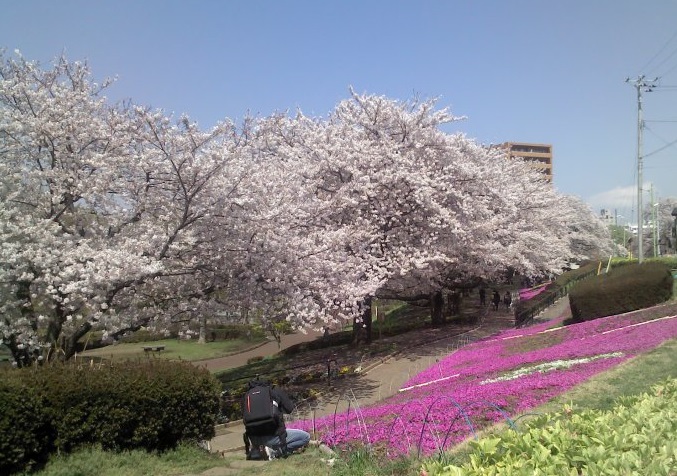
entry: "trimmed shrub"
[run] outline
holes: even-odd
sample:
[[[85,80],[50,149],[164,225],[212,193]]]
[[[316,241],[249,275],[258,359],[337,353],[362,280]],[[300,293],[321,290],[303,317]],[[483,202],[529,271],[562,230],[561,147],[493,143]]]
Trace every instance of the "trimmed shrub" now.
[[[672,295],[673,279],[668,265],[660,262],[646,262],[642,264],[632,263],[613,268],[608,274],[597,276],[583,282],[570,292],[570,301],[572,316],[571,322],[576,323],[594,319],[600,317],[624,313],[653,306],[669,300]]]
[[[223,324],[210,327],[207,332],[208,336],[213,340],[253,339],[260,339],[265,337],[265,331],[259,326],[254,326],[246,324]]]
[[[35,390],[11,375],[13,372],[5,371],[0,380],[0,436],[0,474],[10,474],[27,470],[44,465],[52,448],[53,432],[43,403]]]
[[[111,365],[91,365],[59,364],[11,371],[19,376],[23,384],[43,400],[47,417],[54,430],[54,448],[66,453],[82,446],[98,444],[105,450],[143,449],[151,451],[175,448],[180,441],[204,440],[214,436],[214,426],[218,417],[220,388],[219,383],[207,371],[183,362],[172,362],[155,359],[146,362],[124,362]]]

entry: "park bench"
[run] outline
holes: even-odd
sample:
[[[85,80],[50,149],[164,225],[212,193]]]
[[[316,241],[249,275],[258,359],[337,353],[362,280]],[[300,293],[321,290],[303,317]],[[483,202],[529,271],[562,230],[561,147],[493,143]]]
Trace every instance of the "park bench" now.
[[[160,352],[164,350],[166,346],[162,345],[160,346],[144,346],[143,349],[145,353],[154,352]]]

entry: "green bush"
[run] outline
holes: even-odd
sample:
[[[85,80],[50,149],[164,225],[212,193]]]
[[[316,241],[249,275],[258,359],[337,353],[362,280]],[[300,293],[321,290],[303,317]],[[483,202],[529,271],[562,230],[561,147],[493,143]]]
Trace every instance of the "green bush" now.
[[[178,338],[178,329],[169,329],[169,333],[146,330],[147,329],[141,329],[123,336],[119,340],[120,342],[129,343],[135,343],[152,342],[172,338]]]
[[[570,302],[572,314],[571,322],[576,323],[611,315],[619,314],[653,306],[669,300],[672,295],[673,280],[669,266],[664,263],[655,261],[641,264],[635,263],[630,263],[614,268],[607,274],[594,277],[583,282],[570,292]]]
[[[2,378],[0,382],[0,436],[0,474],[10,474],[23,471],[45,463],[51,450],[51,443],[53,439],[53,429],[48,418],[44,404],[34,388],[29,387],[6,371],[2,373]]]
[[[22,384],[40,397],[45,406],[44,411],[54,431],[53,445],[59,452],[69,452],[79,447],[98,443],[104,450],[144,449],[150,451],[174,448],[182,441],[200,440],[212,438],[219,410],[220,385],[205,369],[198,369],[188,363],[163,361],[158,359],[140,363],[123,362],[112,365],[91,365],[60,364],[10,371]]]
[[[224,324],[210,327],[207,333],[209,338],[213,340],[223,340],[246,339],[260,339],[265,337],[265,332],[261,326],[254,326],[246,324]]]

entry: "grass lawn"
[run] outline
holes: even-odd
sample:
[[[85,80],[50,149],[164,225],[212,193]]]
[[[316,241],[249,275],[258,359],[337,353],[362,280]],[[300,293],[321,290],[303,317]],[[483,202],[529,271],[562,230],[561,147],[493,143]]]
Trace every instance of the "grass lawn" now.
[[[78,358],[88,358],[93,357],[114,360],[124,360],[154,357],[175,360],[195,361],[221,357],[250,348],[267,341],[266,339],[254,340],[239,339],[229,340],[222,340],[200,344],[195,340],[188,340],[167,339],[152,342],[120,343],[86,351],[78,354]],[[147,346],[164,346],[164,350],[160,352],[145,352],[143,348]]]

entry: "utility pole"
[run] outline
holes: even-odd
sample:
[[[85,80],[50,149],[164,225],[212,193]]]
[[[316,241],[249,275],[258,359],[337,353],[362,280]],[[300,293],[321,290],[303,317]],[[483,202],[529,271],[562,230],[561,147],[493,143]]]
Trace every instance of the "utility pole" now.
[[[636,88],[637,94],[638,122],[637,125],[637,209],[638,225],[637,229],[638,249],[638,261],[641,265],[643,261],[643,223],[642,184],[643,180],[642,175],[643,168],[642,143],[642,136],[644,125],[642,113],[642,92],[651,92],[659,78],[651,80],[647,80],[643,74],[634,79],[626,78],[626,82],[630,83]]]

